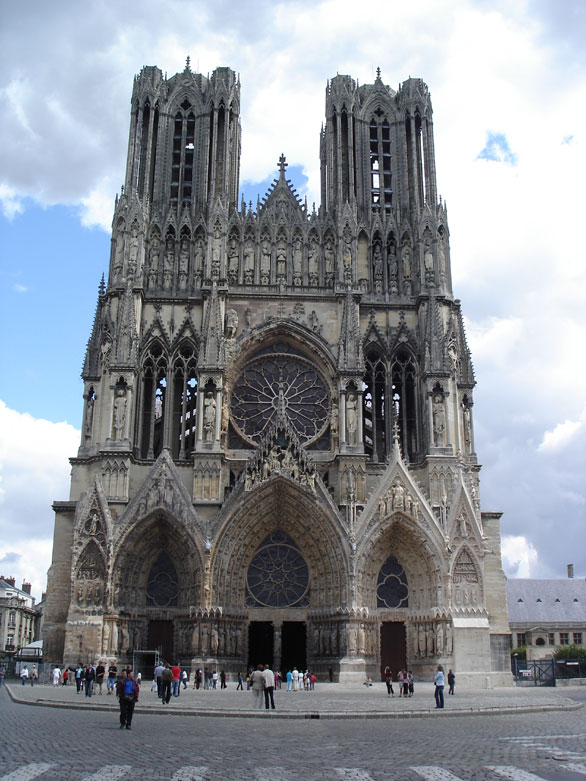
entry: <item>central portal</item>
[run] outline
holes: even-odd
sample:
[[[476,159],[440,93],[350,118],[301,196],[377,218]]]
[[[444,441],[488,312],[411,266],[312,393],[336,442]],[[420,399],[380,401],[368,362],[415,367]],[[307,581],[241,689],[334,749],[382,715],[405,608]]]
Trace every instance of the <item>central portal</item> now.
[[[295,666],[300,671],[305,670],[307,661],[306,652],[306,626],[305,622],[297,621],[290,621],[282,623],[281,646],[281,671],[284,675]]]
[[[397,680],[397,675],[399,671],[407,667],[406,652],[406,631],[404,622],[390,621],[392,622],[383,622],[381,628],[381,664],[380,669],[381,675],[381,679],[384,680],[384,670],[388,666],[393,674],[394,680]]]
[[[173,654],[173,622],[169,620],[150,620],[148,628],[148,648],[158,650],[162,660],[174,663]]]
[[[260,621],[253,621],[249,623],[248,644],[248,668],[252,667],[256,668],[260,664],[269,664],[272,668],[273,662],[273,643],[274,631],[272,622]]]

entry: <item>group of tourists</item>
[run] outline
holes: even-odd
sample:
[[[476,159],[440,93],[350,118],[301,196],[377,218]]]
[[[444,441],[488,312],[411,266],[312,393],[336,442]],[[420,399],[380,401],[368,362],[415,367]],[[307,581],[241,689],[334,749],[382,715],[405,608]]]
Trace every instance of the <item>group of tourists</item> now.
[[[31,686],[34,686],[34,683],[38,681],[38,674],[36,665],[33,665],[29,673],[27,665],[21,668],[20,673],[19,673],[23,687],[29,680]]]
[[[412,697],[414,693],[414,677],[412,671],[407,671],[406,669],[402,669],[397,673],[398,695],[400,697]],[[393,675],[389,667],[387,666],[384,672],[384,679],[386,684],[388,696],[394,698]]]
[[[159,662],[154,671],[154,676],[151,690],[156,691],[158,696],[164,704],[168,704],[172,696],[179,697],[182,684],[184,689],[187,688],[188,678],[187,671],[182,669],[178,661],[173,667],[168,663]]]
[[[285,677],[287,685],[286,687],[286,691],[309,691],[314,690],[317,679],[315,674],[308,669],[303,672],[298,671],[294,666],[292,670],[288,670]]]

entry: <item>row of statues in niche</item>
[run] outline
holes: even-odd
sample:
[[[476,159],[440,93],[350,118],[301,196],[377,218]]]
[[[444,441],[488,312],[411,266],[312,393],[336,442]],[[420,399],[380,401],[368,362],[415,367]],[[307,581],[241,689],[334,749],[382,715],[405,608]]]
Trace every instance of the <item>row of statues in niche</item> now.
[[[275,443],[261,460],[260,465],[252,464],[246,467],[244,490],[249,491],[259,484],[276,475],[282,474],[310,488],[310,490],[315,491],[317,474],[314,464],[305,464],[295,451],[293,446],[283,447]]]
[[[451,655],[453,652],[453,628],[451,622],[447,621],[439,621],[435,622],[422,622],[411,626],[413,656],[417,659],[432,658],[444,655]]]
[[[129,653],[131,649],[137,650],[142,648],[142,634],[140,622],[135,622],[132,627],[129,622],[122,620],[105,619],[102,631],[102,654],[116,654],[125,655]]]
[[[99,606],[103,604],[104,590],[101,582],[96,582],[78,581],[76,588],[76,601],[79,606],[86,607]]]
[[[190,622],[183,623],[178,630],[178,637],[179,653],[191,654],[204,657],[209,656],[238,657],[242,650],[242,629],[239,623],[209,621],[202,621],[194,623]]]
[[[398,479],[396,479],[384,495],[379,498],[378,507],[379,514],[381,518],[386,516],[395,511],[402,511],[415,518],[419,517],[419,502],[409,493]]]

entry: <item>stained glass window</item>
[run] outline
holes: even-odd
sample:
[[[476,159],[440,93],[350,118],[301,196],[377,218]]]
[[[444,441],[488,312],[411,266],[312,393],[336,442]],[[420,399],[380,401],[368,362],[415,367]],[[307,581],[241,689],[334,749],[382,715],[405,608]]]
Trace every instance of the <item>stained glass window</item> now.
[[[408,587],[407,578],[403,568],[399,563],[395,556],[391,555],[387,559],[380,570],[377,582],[377,607],[395,608],[402,607],[408,607]]]
[[[277,530],[267,537],[256,553],[248,569],[246,588],[246,604],[251,607],[306,607],[309,603],[309,573],[308,568],[299,550],[291,538],[282,531]]]
[[[323,434],[329,423],[329,394],[325,381],[313,365],[300,356],[276,353],[271,356],[265,355],[252,360],[245,368],[235,383],[231,397],[231,409],[232,419],[239,434],[250,442],[258,441],[278,412],[287,417],[302,442],[309,443]]]
[[[168,554],[162,552],[152,567],[148,577],[146,592],[146,605],[161,607],[176,606],[178,603],[178,580],[176,570]]]

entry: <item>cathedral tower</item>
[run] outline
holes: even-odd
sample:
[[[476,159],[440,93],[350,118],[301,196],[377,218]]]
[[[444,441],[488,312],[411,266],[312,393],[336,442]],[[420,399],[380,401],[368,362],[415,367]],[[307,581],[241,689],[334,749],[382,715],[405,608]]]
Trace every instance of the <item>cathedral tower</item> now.
[[[335,76],[326,87],[326,120],[320,136],[322,204],[311,210],[299,200],[281,155],[275,180],[255,210],[238,204],[240,137],[238,77],[226,67],[207,77],[192,72],[188,61],[184,72],[166,79],[158,68],[144,67],[133,85],[126,182],[115,202],[108,280],[102,282],[82,373],[85,399],[80,446],[73,464],[70,499],[57,501],[53,561],[50,569],[44,637],[47,660],[69,664],[103,655],[150,666],[152,651],[187,664],[216,664],[235,671],[263,660],[284,671],[294,663],[320,671],[333,667],[341,681],[408,666],[421,678],[440,663],[458,668],[460,684],[509,681],[505,582],[500,560],[499,512],[481,512],[473,424],[474,375],[459,302],[453,297],[447,215],[436,189],[431,98],[424,82],[411,78],[394,91],[378,75],[373,85],[359,85],[349,76]]]

